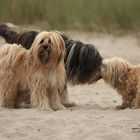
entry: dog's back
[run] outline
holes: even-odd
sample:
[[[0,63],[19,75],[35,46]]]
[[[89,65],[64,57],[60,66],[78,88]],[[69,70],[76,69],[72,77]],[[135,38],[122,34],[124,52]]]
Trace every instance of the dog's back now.
[[[21,45],[13,44],[5,44],[1,46],[0,47],[0,66],[2,66],[4,62],[5,63],[9,63],[9,64],[13,62],[13,60],[14,60],[20,55],[22,54],[20,53],[26,52],[26,48],[25,50]]]

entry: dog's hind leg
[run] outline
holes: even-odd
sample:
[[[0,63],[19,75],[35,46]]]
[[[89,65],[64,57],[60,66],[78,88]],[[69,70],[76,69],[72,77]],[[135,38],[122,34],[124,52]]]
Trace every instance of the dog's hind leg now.
[[[2,84],[1,82],[0,89],[0,107],[13,108],[14,108],[16,95],[17,95],[16,87],[13,81],[6,81],[6,79],[4,83],[4,80]]]
[[[136,108],[140,108],[140,93],[137,93],[136,96],[134,103],[134,107]]]
[[[133,101],[134,97],[134,95],[132,94],[122,94],[123,96],[122,97],[122,101],[123,101],[121,105],[117,106],[118,109],[124,109],[128,107],[131,108],[132,106]]]
[[[59,90],[59,94],[61,102],[65,107],[72,107],[76,105],[75,102],[70,102],[69,99],[67,87],[67,83],[65,83],[64,88],[61,90]]]

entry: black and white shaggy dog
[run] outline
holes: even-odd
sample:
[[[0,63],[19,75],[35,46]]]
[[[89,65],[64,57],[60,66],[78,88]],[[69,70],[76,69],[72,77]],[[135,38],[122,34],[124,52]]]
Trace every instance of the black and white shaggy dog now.
[[[57,32],[61,35],[65,43],[66,49],[65,65],[67,74],[67,79],[73,84],[84,84],[86,83],[91,84],[95,82],[100,79],[100,75],[99,70],[102,62],[102,58],[100,54],[96,48],[91,44],[87,44],[83,43],[80,41],[76,41],[68,37],[64,34],[60,32],[56,31]],[[20,44],[26,48],[29,49],[35,38],[39,32],[33,31],[27,31],[22,33],[18,33],[10,28],[5,24],[1,24],[0,27],[0,36],[1,36],[5,39],[7,43],[15,43]]]

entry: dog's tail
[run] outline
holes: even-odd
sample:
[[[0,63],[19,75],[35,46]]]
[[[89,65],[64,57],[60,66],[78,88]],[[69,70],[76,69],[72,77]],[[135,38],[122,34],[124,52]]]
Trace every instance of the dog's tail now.
[[[0,27],[0,36],[5,39],[7,43],[11,43],[11,40],[16,37],[14,36],[17,36],[17,33],[16,32],[11,30],[6,24],[1,24]]]
[[[7,43],[14,43],[21,44],[24,48],[29,49],[31,46],[35,38],[38,33],[39,32],[33,31],[28,31],[21,33],[17,33],[19,32],[14,31],[9,27],[5,24],[1,24],[0,27],[0,36],[4,38]]]

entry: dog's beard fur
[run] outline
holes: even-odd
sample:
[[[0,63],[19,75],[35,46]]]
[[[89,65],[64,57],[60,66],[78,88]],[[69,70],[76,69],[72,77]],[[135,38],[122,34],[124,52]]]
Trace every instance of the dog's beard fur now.
[[[86,83],[90,84],[93,83],[101,78],[99,74],[100,66],[102,61],[102,57],[101,57],[99,52],[98,51],[93,45],[89,44],[85,44],[79,41],[74,41],[76,40],[71,39],[61,32],[55,31],[56,32],[60,34],[63,39],[65,43],[66,49],[66,54],[65,61],[67,77],[68,81],[71,81],[72,84],[82,84]],[[0,35],[9,43],[13,43],[22,44],[25,48],[29,49],[31,45],[38,33],[39,32],[33,31],[29,31],[22,33],[18,33],[12,30],[7,26],[5,25],[1,25],[0,28]]]
[[[140,85],[139,81],[140,67],[138,66],[134,66],[124,59],[116,57],[109,59],[104,59],[101,68],[101,73],[102,77],[106,83],[107,83],[115,89],[116,89],[118,93],[122,96],[122,100],[123,102],[121,106],[117,106],[121,109],[123,109],[127,107],[132,107],[134,106],[138,108],[140,107],[140,102],[139,83]]]
[[[22,91],[22,99],[24,94],[25,93],[28,98],[27,101],[29,102],[30,97],[30,102],[32,107],[42,108],[40,109],[46,110],[50,109],[50,107],[54,110],[63,109],[64,102],[67,103],[66,101],[68,97],[65,95],[58,93],[58,90],[64,88],[65,78],[64,58],[65,52],[65,47],[64,42],[61,36],[54,32],[40,32],[36,37],[33,43],[32,42],[32,46],[28,51],[21,46],[16,44],[10,45],[11,44],[6,44],[0,47],[0,69],[1,73],[0,78],[0,106],[12,108],[12,107],[16,106],[16,101],[21,101],[20,92],[18,91]],[[16,99],[20,97],[20,100]]]

